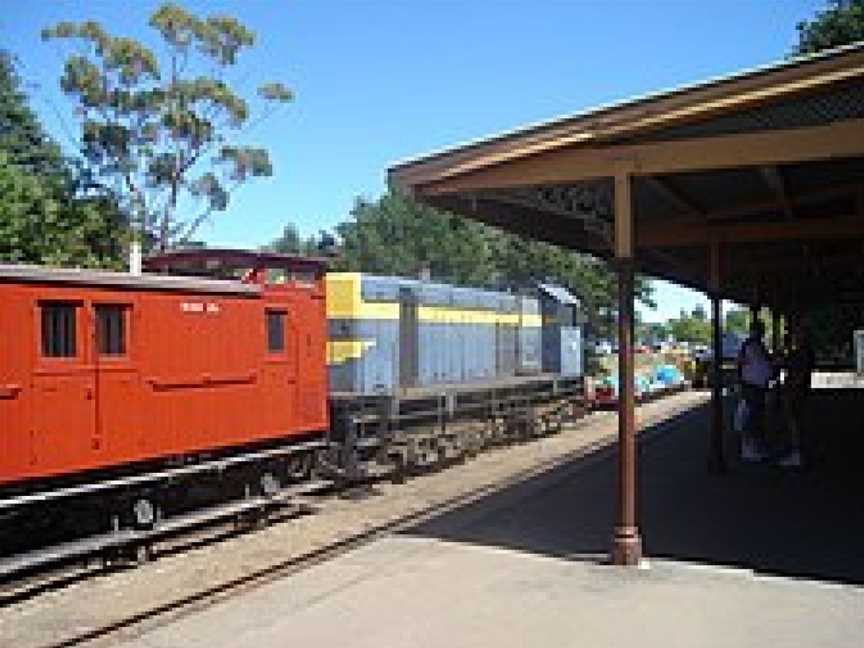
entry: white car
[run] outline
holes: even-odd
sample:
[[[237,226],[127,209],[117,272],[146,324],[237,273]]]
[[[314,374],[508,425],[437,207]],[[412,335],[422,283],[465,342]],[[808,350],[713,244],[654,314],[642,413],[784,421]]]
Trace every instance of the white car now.
[[[608,355],[612,353],[612,346],[610,342],[605,340],[596,341],[594,349],[596,354],[601,355]]]

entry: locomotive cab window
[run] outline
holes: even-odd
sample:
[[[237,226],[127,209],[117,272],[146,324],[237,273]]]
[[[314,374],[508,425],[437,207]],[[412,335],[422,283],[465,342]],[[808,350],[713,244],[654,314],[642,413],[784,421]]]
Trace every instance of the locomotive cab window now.
[[[126,356],[126,339],[127,317],[128,307],[123,305],[97,305],[96,312],[98,351],[101,356]]]
[[[281,353],[285,351],[285,323],[287,315],[286,311],[266,310],[267,346],[268,352],[273,353]]]
[[[42,356],[49,358],[73,358],[77,356],[77,316],[78,304],[66,302],[42,302],[40,305],[41,315]]]

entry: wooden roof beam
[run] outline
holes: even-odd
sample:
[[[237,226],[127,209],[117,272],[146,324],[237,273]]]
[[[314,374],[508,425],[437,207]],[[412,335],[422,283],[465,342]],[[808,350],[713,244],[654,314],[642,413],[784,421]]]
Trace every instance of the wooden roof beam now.
[[[793,208],[815,203],[854,196],[857,191],[864,188],[860,183],[847,183],[823,187],[819,189],[788,196],[789,205]],[[707,219],[712,222],[731,219],[736,219],[770,211],[778,211],[783,209],[782,203],[776,200],[743,204],[730,208],[718,210],[712,210],[707,213]]]
[[[659,196],[668,203],[680,211],[685,212],[693,216],[704,216],[704,210],[691,199],[675,188],[665,179],[655,176],[646,176],[643,181]]]
[[[464,173],[455,170],[439,176],[438,180],[414,188],[421,196],[550,184],[565,184],[605,177],[612,177],[623,169],[637,176],[653,175],[795,163],[828,159],[864,157],[864,119],[849,119],[825,125],[630,145],[590,146],[571,146]]]
[[[751,223],[724,225],[708,225],[703,222],[658,224],[643,225],[637,228],[637,247],[685,247],[706,245],[713,239],[723,242],[738,243],[778,242],[799,240],[864,238],[864,220],[856,216],[830,219],[821,218],[812,220],[772,223]]]
[[[786,218],[791,221],[794,217],[794,214],[785,181],[780,170],[775,165],[759,166],[759,171],[762,178],[776,198],[780,205]]]
[[[601,256],[607,256],[611,250],[609,243],[603,240],[594,232],[586,230],[581,222],[550,214],[545,214],[516,205],[482,198],[469,198],[462,196],[442,196],[429,200],[430,204],[440,209],[468,216],[473,219],[514,234],[559,246]]]

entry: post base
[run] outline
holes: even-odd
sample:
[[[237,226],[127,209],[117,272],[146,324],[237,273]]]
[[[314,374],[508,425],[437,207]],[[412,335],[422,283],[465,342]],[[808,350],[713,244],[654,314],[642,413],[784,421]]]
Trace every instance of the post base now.
[[[641,536],[637,527],[617,527],[615,533],[611,555],[612,564],[624,566],[637,566],[640,562],[642,558],[642,543]]]

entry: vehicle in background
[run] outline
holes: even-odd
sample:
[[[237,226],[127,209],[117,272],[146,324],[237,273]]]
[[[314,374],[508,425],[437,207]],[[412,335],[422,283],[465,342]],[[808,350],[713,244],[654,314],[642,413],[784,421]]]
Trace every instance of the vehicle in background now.
[[[691,355],[697,360],[703,359],[711,355],[711,351],[709,347],[703,344],[694,344],[690,349]]]
[[[724,385],[734,379],[735,364],[742,343],[744,339],[742,335],[732,332],[725,332],[722,337],[721,356],[721,366],[724,373]],[[693,382],[694,387],[706,387],[710,386],[713,373],[714,352],[712,348],[702,345],[693,348],[693,356],[695,364]]]
[[[607,340],[596,340],[593,347],[595,354],[600,355],[610,355],[613,351],[612,343]]]

